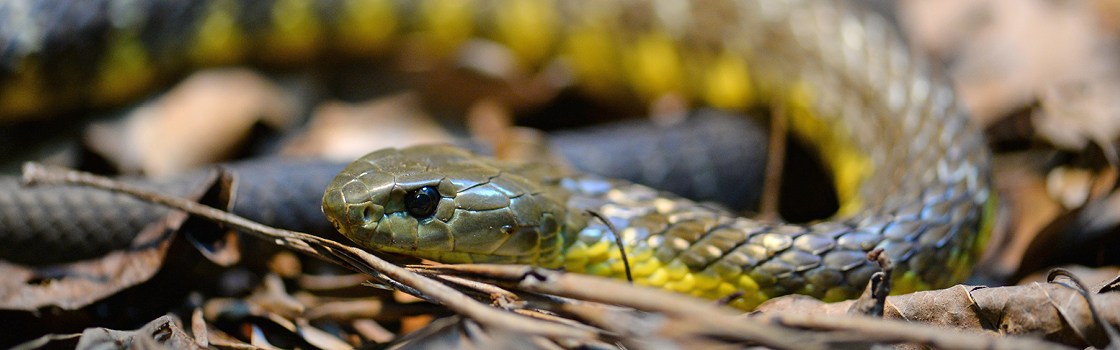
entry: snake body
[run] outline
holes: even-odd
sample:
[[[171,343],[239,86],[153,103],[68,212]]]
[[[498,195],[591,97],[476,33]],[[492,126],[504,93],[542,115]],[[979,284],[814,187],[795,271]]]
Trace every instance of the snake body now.
[[[530,63],[555,54],[568,58],[582,85],[592,91],[620,83],[634,97],[650,100],[667,93],[685,95],[690,101],[726,108],[744,108],[757,102],[785,112],[795,132],[814,143],[835,174],[843,207],[835,219],[807,225],[758,222],[633,184],[601,179],[546,166],[514,167],[445,147],[433,146],[373,152],[349,165],[326,189],[323,211],[344,235],[370,249],[406,254],[448,263],[479,262],[522,263],[621,278],[626,270],[608,227],[584,216],[589,208],[607,216],[619,230],[636,282],[715,299],[742,292],[731,304],[748,310],[775,296],[798,292],[827,300],[851,299],[860,292],[877,267],[863,257],[868,250],[881,247],[896,262],[895,291],[904,292],[962,282],[984,242],[993,201],[989,183],[989,158],[982,137],[956,103],[952,89],[933,75],[921,59],[913,57],[881,18],[839,2],[760,1],[560,2],[543,9],[522,1],[501,1],[471,8],[469,17],[482,21],[480,33],[504,42]],[[505,30],[509,16],[529,16],[545,28]],[[518,41],[517,35],[541,35],[528,42]]]
[[[584,208],[606,214],[620,229],[637,282],[714,298],[745,291],[733,304],[747,309],[778,294],[801,293],[832,300],[856,296],[875,267],[861,257],[872,248],[883,248],[896,263],[895,291],[943,286],[963,280],[983,245],[994,201],[990,185],[990,157],[981,135],[958,105],[952,91],[919,56],[913,56],[884,19],[840,1],[695,0],[569,1],[498,0],[166,1],[12,1],[0,7],[0,109],[6,115],[58,112],[133,98],[155,82],[191,67],[242,61],[297,62],[330,52],[378,55],[403,46],[436,57],[452,57],[465,43],[485,39],[503,44],[526,72],[546,71],[595,98],[641,104],[675,95],[692,104],[739,110],[761,105],[783,113],[796,134],[813,144],[834,175],[842,208],[833,220],[803,225],[758,222],[634,185],[542,166],[512,167],[444,147],[378,151],[359,160],[338,175],[324,194],[323,209],[339,230],[363,246],[453,262],[518,262],[618,277],[624,269],[605,227],[583,216]],[[402,201],[406,195],[438,199],[431,216],[416,218]],[[90,41],[73,42],[74,32],[90,34]]]

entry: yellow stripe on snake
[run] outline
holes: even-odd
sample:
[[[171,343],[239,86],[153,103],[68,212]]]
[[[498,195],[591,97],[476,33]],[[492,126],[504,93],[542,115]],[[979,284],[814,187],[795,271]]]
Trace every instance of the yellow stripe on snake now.
[[[785,113],[796,135],[812,143],[834,174],[842,209],[833,220],[805,225],[758,222],[631,184],[541,166],[513,167],[442,146],[377,151],[355,162],[336,178],[325,193],[323,210],[345,235],[367,248],[418,256],[442,262],[516,262],[620,278],[624,270],[611,232],[583,213],[589,208],[606,215],[619,228],[636,282],[711,298],[745,292],[731,304],[748,310],[774,296],[799,292],[832,301],[857,296],[876,267],[864,259],[864,252],[882,247],[896,263],[895,290],[901,292],[949,285],[964,280],[984,243],[994,204],[990,183],[990,157],[982,137],[956,102],[953,92],[920,57],[913,57],[886,20],[842,2],[758,0],[543,1],[525,0],[336,0],[332,1],[286,0],[251,2],[216,0],[198,2],[183,12],[193,16],[181,43],[157,50],[143,45],[145,18],[128,11],[113,20],[96,68],[63,75],[52,67],[60,61],[39,48],[51,42],[35,33],[54,33],[51,28],[16,35],[0,30],[0,38],[9,43],[0,77],[0,106],[7,115],[29,114],[44,109],[107,104],[134,96],[160,77],[188,67],[245,60],[300,60],[333,50],[352,54],[385,53],[411,41],[431,55],[448,57],[469,40],[492,40],[506,45],[528,71],[551,69],[594,99],[648,103],[668,94],[681,97],[692,104],[739,110],[760,105]],[[245,30],[243,18],[260,15],[265,30]],[[19,15],[17,0],[0,15]]]

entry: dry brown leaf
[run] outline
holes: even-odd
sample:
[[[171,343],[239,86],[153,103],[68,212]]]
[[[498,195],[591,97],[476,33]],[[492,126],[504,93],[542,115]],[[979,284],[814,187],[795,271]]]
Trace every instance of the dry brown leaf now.
[[[114,251],[100,258],[52,266],[26,266],[0,261],[0,282],[0,309],[11,310],[35,311],[47,307],[57,307],[63,310],[76,310],[140,283],[149,280],[162,266],[165,255],[178,228],[188,216],[180,212],[172,212],[162,221],[154,223],[139,234],[134,242],[141,242],[125,250]]]
[[[348,104],[340,102],[328,102],[318,107],[309,122],[305,133],[289,142],[282,153],[290,155],[313,156],[334,160],[347,162],[362,156],[373,150],[389,147],[405,147],[412,145],[427,143],[447,143],[453,140],[452,136],[423,111],[414,95],[405,93],[358,104]]]
[[[356,319],[350,325],[355,329],[356,333],[365,338],[377,343],[386,343],[392,341],[396,336],[394,333],[386,329],[375,321],[368,319]]]
[[[301,303],[295,299],[287,292],[282,280],[278,275],[271,273],[265,276],[256,290],[251,295],[246,298],[247,302],[257,305],[263,310],[280,316],[285,318],[292,319],[303,314],[307,308]]]
[[[421,349],[425,350],[454,349],[464,350],[483,349],[557,349],[558,347],[543,337],[506,332],[481,326],[477,323],[468,319],[456,316],[441,319],[427,324],[423,327],[391,344],[388,348],[395,349]],[[541,346],[541,341],[552,346]]]
[[[138,107],[126,119],[119,122],[92,125],[87,134],[87,142],[92,149],[114,162],[126,173],[143,173],[156,176],[173,174],[226,159],[258,123],[281,127],[294,121],[296,109],[289,98],[262,76],[247,69],[220,69],[201,71],[194,74],[153,102]]]
[[[5,317],[9,326],[0,328],[0,344],[47,332],[64,332],[114,322],[113,324],[134,324],[162,314],[169,300],[183,297],[189,289],[197,287],[198,280],[187,278],[205,270],[194,269],[203,265],[204,257],[221,257],[220,261],[211,260],[211,266],[238,262],[239,252],[228,252],[239,245],[221,240],[237,238],[219,234],[208,238],[203,231],[221,233],[217,226],[209,223],[189,220],[187,214],[173,210],[163,219],[154,221],[138,234],[128,247],[108,253],[98,258],[55,265],[25,266],[0,261],[0,272],[5,278],[0,279],[0,309],[8,311]],[[203,198],[208,203],[220,206],[225,203],[211,203],[213,186],[222,186],[215,174],[187,193],[189,198]],[[192,227],[191,234],[178,234],[186,227]],[[194,253],[195,249],[216,251],[202,254]]]
[[[1040,337],[1051,341],[1083,347],[1090,345],[1101,347],[1108,343],[1100,324],[1094,321],[1084,299],[1077,291],[1076,287],[1059,280],[1054,283],[1035,283],[1013,287],[955,286],[950,288],[888,297],[884,318],[919,322],[944,327],[987,332],[1003,335],[1022,335]],[[762,304],[757,311],[762,314],[773,312],[831,315],[843,314],[856,301],[847,301],[828,304],[815,299],[799,296],[787,296],[773,299]],[[1120,293],[1111,292],[1094,295],[1094,300],[1098,311],[1111,328],[1120,324]]]
[[[1111,77],[1107,76],[1088,81],[1078,81],[1062,84],[1052,84],[1044,87],[1040,93],[1041,108],[1032,114],[1032,121],[1040,137],[1061,148],[1072,150],[1081,150],[1087,147],[1090,142],[1095,143],[1101,147],[1109,161],[1115,166],[1120,164],[1116,151],[1112,145],[1115,140],[1120,139],[1120,77],[1116,76]],[[1111,57],[1118,56],[1112,53]]]
[[[1102,18],[1093,3],[1085,1],[1005,0],[961,1],[912,0],[900,4],[903,21],[909,28],[911,40],[919,50],[933,52],[935,56],[954,63],[950,68],[963,102],[981,125],[986,125],[1009,112],[1033,101],[1044,91],[1055,84],[1092,81],[1115,67],[1115,54],[1101,53],[1112,45],[1112,39],[1101,23]]]
[[[1041,169],[1050,156],[1049,152],[1023,152],[1001,155],[995,159],[995,182],[1000,201],[1006,209],[999,218],[1007,222],[1008,227],[1006,232],[995,231],[990,239],[984,258],[975,266],[978,273],[998,279],[1004,279],[1016,274],[1028,248],[1042,230],[1066,211],[1052,199],[1047,191],[1045,179]]]
[[[1103,281],[1120,275],[1120,267],[1116,266],[1108,266],[1096,268],[1092,268],[1079,265],[1067,265],[1058,267],[1068,271],[1072,274],[1077,276],[1084,281]],[[1017,285],[1025,285],[1033,283],[1045,283],[1049,271],[1039,271],[1038,273],[1032,274],[1017,282]]]
[[[1093,184],[1093,175],[1089,170],[1077,168],[1058,167],[1050,171],[1046,177],[1046,188],[1051,198],[1055,198],[1061,205],[1067,209],[1071,209],[1080,207],[1085,204],[1089,198],[1091,189]]]
[[[1106,259],[1093,260],[1094,256],[1105,254],[1110,241],[1107,236],[1117,225],[1116,215],[1111,214],[1119,196],[1107,194],[1115,180],[1115,170],[1111,168],[1096,172],[1065,167],[1049,169],[1051,163],[1060,158],[1056,151],[1024,151],[996,156],[995,179],[1000,199],[1006,209],[999,219],[1008,221],[1009,230],[1005,239],[997,235],[1001,232],[994,232],[984,257],[976,266],[976,273],[996,281],[1012,283],[1022,277],[1053,265],[1074,263],[1087,264],[1111,263]]]
[[[944,59],[955,55],[967,41],[991,23],[990,7],[987,1],[963,0],[905,0],[898,2],[900,23],[905,29],[911,43],[915,48],[920,48],[936,58]]]
[[[53,349],[61,349],[70,348],[78,350],[159,350],[168,349],[199,350],[207,347],[196,342],[183,328],[179,319],[172,315],[160,317],[133,331],[122,331],[99,327],[85,329],[81,334],[56,335],[47,335],[17,346],[17,348],[24,350]]]

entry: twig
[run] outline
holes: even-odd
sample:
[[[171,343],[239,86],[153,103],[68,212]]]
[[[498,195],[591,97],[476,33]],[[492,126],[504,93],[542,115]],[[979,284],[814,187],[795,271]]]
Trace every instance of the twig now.
[[[568,325],[577,328],[586,329],[597,332],[603,332],[604,335],[608,337],[613,337],[617,336],[608,331],[591,326],[571,319],[558,316],[551,314],[547,314],[537,310],[521,309],[511,310],[518,314],[526,316]]]
[[[773,222],[779,218],[780,190],[782,175],[784,168],[785,149],[788,135],[787,115],[782,103],[774,103],[772,109],[770,124],[770,134],[763,190],[760,201],[759,219]]]
[[[856,332],[864,336],[866,341],[893,343],[916,343],[939,348],[966,350],[1018,349],[1075,349],[1075,348],[1042,340],[1009,336],[1001,337],[979,333],[933,327],[925,325],[866,317],[843,317],[775,312],[754,316],[776,323],[792,327],[829,331],[839,331]]]
[[[851,306],[848,311],[849,314],[856,314],[876,317],[881,318],[884,314],[886,300],[890,293],[891,281],[891,277],[893,273],[893,263],[890,258],[886,255],[883,248],[877,248],[870,251],[866,254],[867,259],[877,263],[881,269],[872,275],[864,292]]]
[[[591,210],[586,210],[587,213],[597,218],[605,224],[612,233],[617,247],[620,252],[625,271],[625,274],[628,282],[633,282],[630,265],[623,241],[619,231],[616,228],[607,218],[597,211]]]
[[[672,315],[688,318],[690,322],[700,322],[705,324],[704,331],[710,334],[732,336],[738,339],[749,339],[763,345],[777,348],[804,349],[811,349],[816,347],[808,343],[790,344],[792,339],[801,339],[792,331],[739,317],[738,313],[728,308],[718,308],[711,305],[708,301],[689,296],[674,294],[651,288],[634,286],[596,276],[562,273],[548,270],[538,269],[526,277],[521,286],[527,290],[584,300],[624,306],[646,311],[661,312]]]
[[[1075,291],[1085,299],[1086,305],[1093,319],[1104,331],[1109,341],[1108,346],[1104,348],[1107,350],[1115,350],[1120,349],[1120,335],[1112,324],[1106,321],[1100,316],[1092,296],[1088,291],[1089,290],[1080,278],[1064,269],[1057,268],[1049,271],[1047,278],[1047,283],[1054,283],[1057,276],[1063,276],[1070,279],[1077,287]],[[1090,338],[1082,334],[1078,334],[1084,339],[1089,340]],[[1079,333],[1081,331],[1076,327],[1070,327]],[[1100,344],[1092,344],[1096,347]],[[1061,307],[1057,310],[1063,310]]]
[[[427,276],[430,278],[436,278],[482,293],[488,294],[492,301],[503,299],[511,301],[519,299],[517,295],[492,284],[477,281],[451,275],[441,275],[436,274]]]

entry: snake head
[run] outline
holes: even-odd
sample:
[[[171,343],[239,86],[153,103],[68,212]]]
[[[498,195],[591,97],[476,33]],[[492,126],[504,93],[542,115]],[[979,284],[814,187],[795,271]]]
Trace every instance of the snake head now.
[[[445,263],[523,263],[552,267],[558,264],[563,241],[560,234],[565,216],[562,201],[540,189],[539,183],[515,174],[502,164],[447,145],[427,145],[401,149],[383,149],[364,156],[347,166],[326,188],[323,201],[323,212],[344,236],[369,249],[413,256]]]

